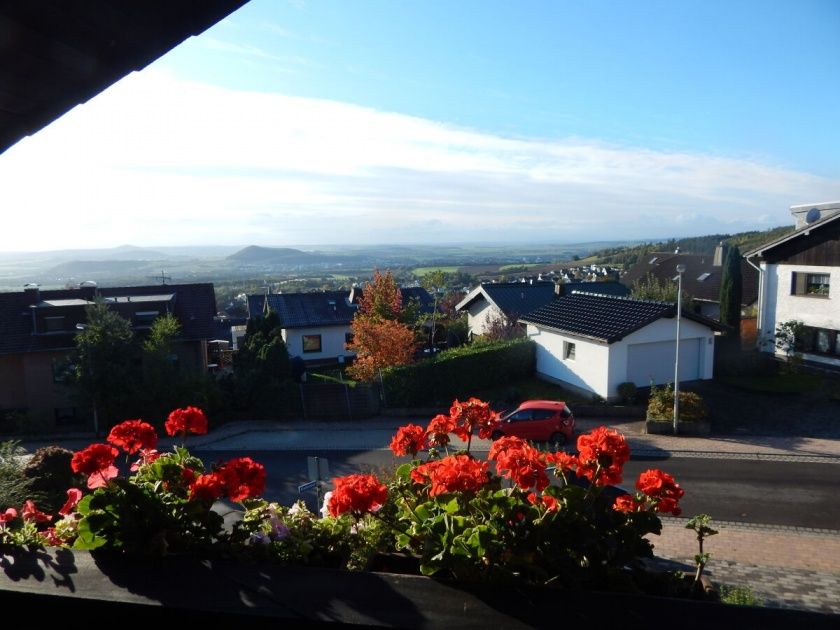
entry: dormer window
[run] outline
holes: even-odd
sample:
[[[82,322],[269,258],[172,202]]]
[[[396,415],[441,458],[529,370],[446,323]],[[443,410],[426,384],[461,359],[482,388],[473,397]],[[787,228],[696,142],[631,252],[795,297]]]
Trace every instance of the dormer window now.
[[[137,311],[134,315],[134,320],[135,326],[151,326],[155,319],[159,316],[160,312],[156,310],[154,311]]]
[[[65,316],[50,316],[43,318],[44,326],[44,332],[48,333],[53,332],[60,332],[65,330]]]

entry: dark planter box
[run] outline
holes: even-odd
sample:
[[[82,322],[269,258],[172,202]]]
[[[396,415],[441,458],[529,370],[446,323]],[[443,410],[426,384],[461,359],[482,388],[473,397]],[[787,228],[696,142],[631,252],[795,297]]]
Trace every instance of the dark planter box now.
[[[0,556],[0,604],[8,611],[21,611],[42,623],[48,619],[108,620],[109,624],[131,621],[186,621],[192,624],[232,622],[277,628],[280,620],[290,621],[296,626],[350,625],[413,628],[504,628],[555,627],[563,620],[590,627],[650,627],[652,612],[681,628],[706,628],[715,623],[730,627],[788,628],[807,625],[809,629],[836,628],[838,617],[806,612],[727,606],[714,603],[634,595],[493,584],[460,584],[421,577],[376,573],[355,573],[325,569],[284,567],[178,557],[142,558],[54,549],[33,551],[13,549]]]
[[[705,436],[710,434],[711,427],[709,421],[681,421],[679,424],[679,431],[678,435],[693,436]],[[673,434],[673,421],[660,421],[646,420],[645,425],[645,432],[649,434]]]

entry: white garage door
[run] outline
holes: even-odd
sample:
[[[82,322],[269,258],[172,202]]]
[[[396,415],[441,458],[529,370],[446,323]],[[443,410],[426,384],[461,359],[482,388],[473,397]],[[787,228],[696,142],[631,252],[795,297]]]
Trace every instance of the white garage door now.
[[[675,341],[664,341],[651,343],[635,344],[628,346],[628,379],[638,386],[649,386],[652,380],[657,385],[673,382],[675,365]],[[680,346],[680,381],[700,379],[703,373],[701,345],[703,338],[681,339]]]

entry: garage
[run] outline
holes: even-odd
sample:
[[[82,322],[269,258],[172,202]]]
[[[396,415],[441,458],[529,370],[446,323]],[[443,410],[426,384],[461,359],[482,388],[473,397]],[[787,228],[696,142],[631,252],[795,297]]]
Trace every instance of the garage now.
[[[652,382],[656,384],[664,384],[674,381],[675,341],[658,341],[660,342],[641,343],[629,345],[627,349],[627,380],[632,382],[638,386],[648,386]],[[697,380],[703,378],[704,371],[702,345],[705,340],[701,338],[680,339],[680,372],[679,376],[681,381]]]

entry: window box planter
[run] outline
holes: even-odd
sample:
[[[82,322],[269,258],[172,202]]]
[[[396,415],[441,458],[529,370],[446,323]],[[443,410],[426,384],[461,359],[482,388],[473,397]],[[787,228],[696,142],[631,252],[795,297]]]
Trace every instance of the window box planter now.
[[[377,573],[358,573],[327,569],[282,567],[180,557],[150,558],[58,549],[32,550],[7,548],[0,558],[0,603],[8,610],[26,611],[42,620],[46,618],[108,619],[110,623],[129,615],[132,620],[157,621],[188,620],[192,623],[238,621],[259,627],[287,620],[298,626],[348,625],[416,628],[441,627],[478,628],[500,627],[515,628],[555,626],[560,618],[573,618],[594,628],[613,624],[627,628],[636,620],[649,619],[653,609],[659,618],[673,619],[682,628],[700,628],[716,622],[747,627],[784,628],[806,623],[811,629],[832,627],[837,617],[806,612],[728,606],[711,602],[592,591],[565,591],[547,588],[493,584],[463,584],[423,577]]]

